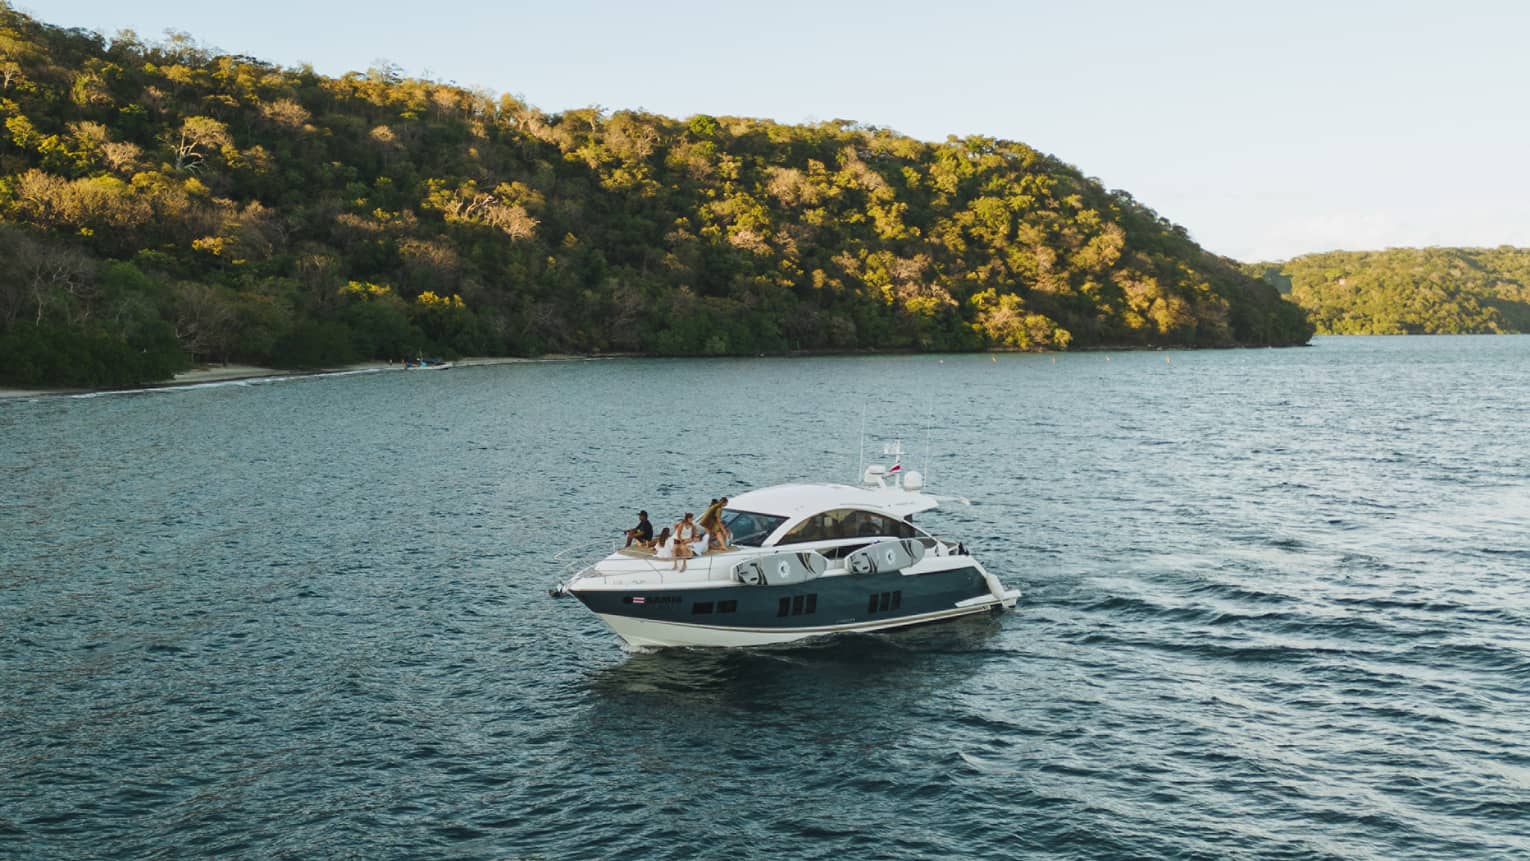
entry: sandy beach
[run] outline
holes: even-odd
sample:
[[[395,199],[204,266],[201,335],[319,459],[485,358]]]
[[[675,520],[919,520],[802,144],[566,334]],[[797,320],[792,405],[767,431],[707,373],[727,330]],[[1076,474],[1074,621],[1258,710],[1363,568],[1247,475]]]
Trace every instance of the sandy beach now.
[[[396,370],[403,370],[402,364],[379,361],[370,361],[320,370],[296,371],[237,364],[204,366],[176,374],[173,379],[143,386],[142,389],[163,388],[221,382],[281,377]],[[103,390],[99,389],[30,389],[0,388],[0,398],[8,398],[79,394]],[[537,359],[510,357],[474,357],[453,361],[453,367],[463,367],[556,360],[570,357],[549,357]]]

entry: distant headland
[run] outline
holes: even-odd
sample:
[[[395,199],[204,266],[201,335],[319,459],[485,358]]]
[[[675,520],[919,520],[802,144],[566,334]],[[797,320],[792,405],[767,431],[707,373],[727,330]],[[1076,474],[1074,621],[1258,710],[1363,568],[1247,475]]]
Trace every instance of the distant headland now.
[[[1247,264],[1245,270],[1269,282],[1306,311],[1319,334],[1473,334],[1530,332],[1530,249],[1504,246],[1495,248],[1395,248],[1382,251],[1332,252],[1300,256],[1284,262]]]

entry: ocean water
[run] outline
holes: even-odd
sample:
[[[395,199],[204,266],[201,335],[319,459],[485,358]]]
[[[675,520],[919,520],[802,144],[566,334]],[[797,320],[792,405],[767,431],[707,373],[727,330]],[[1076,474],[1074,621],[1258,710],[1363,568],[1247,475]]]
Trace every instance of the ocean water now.
[[[796,359],[568,361],[0,401],[0,858],[690,859],[695,858],[1530,858],[1530,337],[1319,338],[1310,349]],[[973,499],[920,522],[967,543],[1023,600],[1003,616],[771,650],[631,654],[576,602],[550,599],[557,550],[615,536],[643,506],[661,523],[718,495],[788,480],[853,480],[864,421],[867,447],[899,436],[936,491]]]

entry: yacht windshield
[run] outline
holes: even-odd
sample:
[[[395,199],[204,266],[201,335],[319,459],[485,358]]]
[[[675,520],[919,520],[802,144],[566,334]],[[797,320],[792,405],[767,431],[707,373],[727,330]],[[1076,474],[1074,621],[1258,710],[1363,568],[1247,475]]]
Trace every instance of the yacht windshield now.
[[[728,509],[722,511],[722,521],[731,533],[731,544],[758,547],[785,521],[786,517]]]

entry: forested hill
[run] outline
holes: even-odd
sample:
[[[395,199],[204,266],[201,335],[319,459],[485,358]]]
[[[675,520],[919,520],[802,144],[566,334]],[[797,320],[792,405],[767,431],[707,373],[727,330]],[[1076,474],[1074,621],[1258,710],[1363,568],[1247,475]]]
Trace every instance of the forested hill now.
[[[1247,264],[1247,271],[1264,278],[1305,309],[1321,334],[1442,334],[1530,332],[1530,249],[1506,247],[1489,249],[1457,248],[1392,249],[1372,252],[1334,252],[1301,256],[1282,263]]]
[[[837,349],[1060,349],[1102,345],[1247,345],[1303,343],[1313,331],[1300,311],[1232,262],[1204,252],[1179,228],[1145,206],[1020,143],[974,137],[933,144],[844,121],[795,126],[754,119],[701,116],[680,120],[633,111],[576,110],[550,115],[512,98],[402,76],[387,68],[335,78],[207,51],[182,36],[161,44],[54,28],[0,5],[0,258],[0,374],[16,382],[116,383],[164,375],[190,358],[306,366],[424,353],[535,354],[550,351],[721,354]]]

